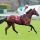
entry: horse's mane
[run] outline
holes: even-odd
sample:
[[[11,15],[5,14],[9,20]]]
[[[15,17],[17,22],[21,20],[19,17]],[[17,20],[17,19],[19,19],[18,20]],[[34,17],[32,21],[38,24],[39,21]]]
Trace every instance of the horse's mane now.
[[[33,9],[31,9],[27,12],[25,13],[27,14]]]

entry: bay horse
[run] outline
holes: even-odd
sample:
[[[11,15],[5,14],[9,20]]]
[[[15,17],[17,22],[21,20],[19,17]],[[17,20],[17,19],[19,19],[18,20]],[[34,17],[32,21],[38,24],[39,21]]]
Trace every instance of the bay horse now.
[[[27,13],[20,16],[16,16],[12,15],[11,16],[7,16],[5,19],[1,20],[0,21],[3,21],[1,22],[0,22],[1,24],[4,20],[7,24],[7,27],[5,29],[5,33],[7,36],[7,30],[12,26],[14,33],[15,31],[18,35],[18,32],[15,28],[15,24],[23,25],[31,27],[31,30],[29,31],[32,31],[32,28],[36,34],[37,32],[33,26],[32,25],[31,23],[30,25],[32,16],[33,15],[39,16],[39,15],[35,9],[36,8],[32,9],[31,9],[27,12],[25,12]]]

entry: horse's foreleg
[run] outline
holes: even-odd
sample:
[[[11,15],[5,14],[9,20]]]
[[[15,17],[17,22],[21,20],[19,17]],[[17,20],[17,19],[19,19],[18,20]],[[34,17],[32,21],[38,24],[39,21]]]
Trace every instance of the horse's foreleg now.
[[[36,34],[37,32],[32,25],[28,25],[31,27],[31,31],[33,29]]]
[[[13,31],[16,31],[14,32],[18,33],[15,28],[14,24],[12,25]]]
[[[7,29],[11,28],[10,27],[10,25],[7,25],[6,29],[5,27],[5,33],[7,36]]]

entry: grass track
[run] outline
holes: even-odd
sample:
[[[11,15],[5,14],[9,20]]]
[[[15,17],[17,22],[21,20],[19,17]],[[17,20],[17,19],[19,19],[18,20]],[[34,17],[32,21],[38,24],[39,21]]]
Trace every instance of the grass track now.
[[[11,26],[9,30],[8,28],[8,33],[6,37],[5,32],[6,23],[5,22],[1,24],[0,25],[0,40],[40,40],[40,20],[32,20],[32,23],[31,24],[33,25],[37,32],[37,33],[36,35],[34,31],[28,32],[29,29],[30,31],[30,27],[26,26],[24,26],[20,25],[20,26],[16,24],[15,26],[17,31],[19,32],[19,35],[16,34],[12,29],[12,28]]]

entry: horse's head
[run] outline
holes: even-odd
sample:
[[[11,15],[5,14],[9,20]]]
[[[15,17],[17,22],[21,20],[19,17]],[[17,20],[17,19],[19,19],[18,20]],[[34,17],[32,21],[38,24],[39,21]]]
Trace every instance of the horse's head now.
[[[33,15],[35,15],[39,16],[38,12],[35,10],[35,7],[33,10]]]

